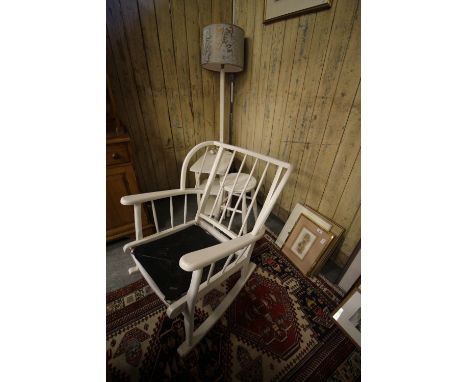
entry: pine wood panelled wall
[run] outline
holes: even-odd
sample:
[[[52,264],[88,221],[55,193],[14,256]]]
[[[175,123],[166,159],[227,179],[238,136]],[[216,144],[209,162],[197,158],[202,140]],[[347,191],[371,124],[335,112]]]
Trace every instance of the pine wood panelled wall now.
[[[244,72],[236,76],[234,115],[234,143],[290,162],[296,167],[291,179],[283,192],[279,205],[275,212],[285,220],[296,203],[300,202],[318,210],[344,227],[347,232],[341,249],[344,255],[350,255],[360,238],[360,22],[360,0],[334,0],[331,9],[315,13],[311,13],[266,25],[263,24],[264,1],[234,0],[234,22],[246,31],[246,64]]]
[[[297,202],[309,205],[343,226],[347,232],[341,250],[346,255],[350,255],[360,238],[360,7],[359,0],[334,0],[330,9],[263,25],[264,0],[195,0],[107,0],[107,73],[112,86],[120,118],[129,131],[134,146],[136,170],[142,190],[149,191],[178,187],[181,164],[186,153],[198,142],[218,138],[219,104],[219,74],[202,69],[200,64],[201,28],[214,22],[231,22],[234,4],[234,22],[245,30],[246,38],[244,71],[235,76],[232,143],[291,162],[295,170],[283,193],[275,213],[285,220]],[[226,86],[225,126],[228,126],[229,86]]]
[[[219,74],[202,69],[200,63],[201,29],[211,23],[232,21],[232,0],[107,0],[107,71],[117,105],[119,117],[128,130],[134,147],[136,170],[140,185],[144,192],[178,187],[182,162],[187,152],[197,143],[218,138],[219,114]],[[229,87],[226,86],[225,110],[229,110]],[[227,112],[224,120],[227,127],[229,116]]]

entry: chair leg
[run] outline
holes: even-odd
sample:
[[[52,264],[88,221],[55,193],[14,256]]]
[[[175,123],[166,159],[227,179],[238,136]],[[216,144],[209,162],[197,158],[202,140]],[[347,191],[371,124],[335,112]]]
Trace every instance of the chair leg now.
[[[196,330],[192,332],[190,345],[187,336],[185,341],[178,347],[177,351],[180,356],[185,357],[204,337],[208,332],[221,317],[234,300],[241,290],[255,269],[256,264],[247,262],[246,266],[242,266],[242,275],[228,293],[224,297],[220,304],[215,309]],[[194,328],[190,326],[190,320],[188,330],[187,332]]]
[[[183,311],[185,332],[185,340],[183,344],[187,349],[191,349],[193,345],[194,321],[195,303],[196,305],[198,291],[203,271],[203,269],[199,269],[194,271],[193,270],[190,286],[186,296],[187,300],[186,305]]]
[[[183,312],[185,333],[185,341],[188,347],[192,346],[193,335],[194,323],[194,312],[190,313],[186,306]]]

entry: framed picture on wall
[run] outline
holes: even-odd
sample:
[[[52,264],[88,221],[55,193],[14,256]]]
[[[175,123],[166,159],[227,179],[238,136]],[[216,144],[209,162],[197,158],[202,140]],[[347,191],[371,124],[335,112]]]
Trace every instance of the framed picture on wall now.
[[[265,0],[264,11],[264,23],[267,23],[290,17],[305,13],[317,11],[323,9],[330,8],[332,0]]]
[[[309,276],[317,274],[325,263],[335,252],[343,238],[344,228],[312,209],[297,203],[292,211],[276,241],[276,245],[280,247],[285,255],[292,261],[301,272]],[[311,222],[306,225],[303,224],[304,220],[302,216]],[[302,217],[302,223],[298,222]],[[321,232],[316,229],[319,228]]]

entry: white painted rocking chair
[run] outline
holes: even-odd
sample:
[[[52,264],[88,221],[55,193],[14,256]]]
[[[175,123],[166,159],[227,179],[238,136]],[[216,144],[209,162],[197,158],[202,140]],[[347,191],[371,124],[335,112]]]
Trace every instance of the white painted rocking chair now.
[[[129,269],[130,273],[139,270],[148,283],[161,300],[167,305],[167,314],[171,319],[182,313],[184,317],[185,329],[185,341],[178,347],[178,353],[184,357],[204,336],[222,315],[233,301],[255,269],[255,264],[249,261],[255,242],[263,236],[265,230],[264,225],[289,177],[292,170],[291,164],[241,148],[216,141],[209,141],[198,144],[187,155],[183,163],[181,171],[180,189],[147,193],[122,197],[121,204],[134,206],[136,240],[124,245],[124,252],[131,254],[137,266]],[[240,278],[209,317],[194,332],[194,312],[197,301],[238,270],[242,271]],[[198,155],[198,166],[197,179],[208,161],[207,156],[214,160],[204,187],[186,188],[187,172],[190,161]],[[141,218],[141,208],[144,203],[150,203],[156,229],[156,233],[143,238]],[[155,202],[163,199],[169,199],[170,227],[164,230],[159,228]],[[248,208],[244,205],[242,214],[238,208],[249,180],[253,177],[255,172],[260,178],[250,200]],[[249,167],[248,178],[240,193],[232,193],[235,187],[225,188],[224,183],[228,175],[235,176],[234,187],[240,174]],[[172,199],[177,197],[184,198],[183,221],[176,225]],[[198,199],[198,206],[195,216],[191,219],[187,218],[188,195],[195,195]],[[263,199],[263,205],[256,219],[250,214],[254,205],[259,198]],[[236,212],[242,217],[240,223],[234,224]],[[215,194],[212,189],[215,184],[219,191]],[[233,171],[234,165],[238,165],[238,171]],[[227,217],[227,211],[232,211],[231,216]],[[217,149],[216,155],[212,149]],[[265,183],[271,183],[269,188]]]

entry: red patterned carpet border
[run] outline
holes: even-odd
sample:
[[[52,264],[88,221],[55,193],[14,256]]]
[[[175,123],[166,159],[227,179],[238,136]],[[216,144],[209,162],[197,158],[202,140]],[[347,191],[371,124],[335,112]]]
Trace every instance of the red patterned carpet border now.
[[[331,313],[342,298],[342,292],[322,277],[306,278],[284,257],[272,238],[266,235],[255,248],[252,259],[258,266],[248,283],[225,314],[196,348],[183,360],[175,351],[184,338],[183,320],[181,316],[173,320],[167,318],[165,306],[149,288],[145,281],[141,280],[107,295],[107,352],[108,378],[113,381],[322,381],[359,380],[360,376],[354,367],[356,348],[334,324]],[[197,325],[209,315],[235,281],[230,279],[226,284],[215,290],[197,304],[195,321]],[[342,380],[341,375],[352,376]]]
[[[122,298],[130,293],[131,293],[140,288],[142,288],[146,286],[147,285],[146,281],[142,278],[132,283],[117,290],[113,291],[110,292],[106,294],[106,304],[107,304],[117,299]]]

